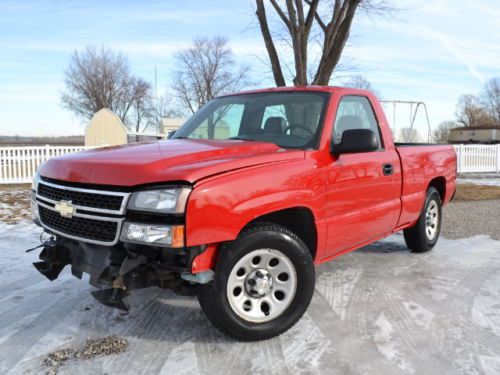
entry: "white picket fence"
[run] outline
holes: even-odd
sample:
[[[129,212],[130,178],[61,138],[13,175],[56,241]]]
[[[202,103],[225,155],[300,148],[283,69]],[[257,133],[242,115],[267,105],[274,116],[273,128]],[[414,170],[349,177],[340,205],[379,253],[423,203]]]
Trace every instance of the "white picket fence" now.
[[[500,144],[496,145],[454,145],[457,155],[458,173],[489,173],[491,172],[500,173]]]
[[[48,146],[22,147],[0,147],[0,184],[7,184],[30,183],[39,165],[52,157],[80,151],[87,149],[91,149],[93,147],[79,146]]]
[[[40,164],[52,157],[80,151],[93,148],[82,146],[48,146],[28,147],[0,147],[0,184],[7,184],[30,183],[35,172]],[[500,145],[454,145],[457,154],[458,170],[459,173],[486,173],[493,172],[500,173]]]

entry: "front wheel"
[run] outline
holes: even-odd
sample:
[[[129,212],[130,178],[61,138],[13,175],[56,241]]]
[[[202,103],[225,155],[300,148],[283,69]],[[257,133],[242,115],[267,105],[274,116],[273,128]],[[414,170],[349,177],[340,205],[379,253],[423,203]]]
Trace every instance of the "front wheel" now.
[[[407,246],[414,252],[425,252],[431,250],[437,242],[440,234],[442,218],[441,201],[440,195],[435,188],[431,187],[427,191],[425,203],[422,211],[417,222],[411,227],[404,230],[404,238]]]
[[[305,312],[310,302],[314,290],[315,278],[313,260],[307,247],[296,235],[285,228],[274,224],[258,224],[245,231],[231,244],[221,249],[214,282],[199,286],[199,302],[207,317],[221,332],[240,340],[265,340],[280,334],[295,324]]]

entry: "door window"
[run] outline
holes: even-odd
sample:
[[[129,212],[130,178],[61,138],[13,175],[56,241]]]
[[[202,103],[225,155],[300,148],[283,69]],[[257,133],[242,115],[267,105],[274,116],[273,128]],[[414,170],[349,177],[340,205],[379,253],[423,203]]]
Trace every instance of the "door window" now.
[[[379,144],[379,148],[383,148],[383,145],[381,141],[380,130],[372,108],[368,99],[360,96],[344,96],[341,100],[338,107],[334,127],[334,144],[340,144],[344,130],[361,129],[371,129],[375,134]]]

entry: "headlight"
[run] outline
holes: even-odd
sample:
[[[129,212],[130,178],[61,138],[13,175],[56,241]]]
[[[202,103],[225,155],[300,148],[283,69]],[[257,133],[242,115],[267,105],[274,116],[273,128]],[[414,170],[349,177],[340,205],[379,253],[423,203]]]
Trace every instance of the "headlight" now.
[[[146,190],[133,193],[127,207],[132,210],[145,211],[159,213],[184,213],[188,196],[191,190],[190,188],[186,187],[180,188],[172,188],[153,190]]]
[[[38,185],[40,180],[40,176],[38,172],[36,172],[33,178],[33,179],[31,187],[32,190],[37,191]]]
[[[128,242],[176,248],[183,247],[184,245],[184,226],[171,226],[151,224],[133,223],[125,222],[123,228],[120,239],[124,242]]]

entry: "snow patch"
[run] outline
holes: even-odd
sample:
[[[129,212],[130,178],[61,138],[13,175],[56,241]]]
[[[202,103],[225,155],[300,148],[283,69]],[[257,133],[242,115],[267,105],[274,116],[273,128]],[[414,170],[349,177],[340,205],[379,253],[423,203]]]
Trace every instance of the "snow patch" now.
[[[375,330],[373,337],[379,351],[382,355],[397,366],[406,373],[412,374],[416,372],[411,364],[405,359],[405,355],[398,350],[398,347],[403,347],[401,340],[397,336],[394,328],[386,317],[384,313],[382,312],[374,324]]]
[[[316,289],[325,297],[334,312],[338,315],[341,320],[345,319],[349,303],[352,297],[352,294],[362,274],[362,268],[356,268],[352,267],[345,269],[339,269],[329,272],[323,272],[317,279]]]
[[[190,342],[185,342],[172,350],[159,372],[160,375],[167,375],[176,374],[178,375],[199,374],[197,358],[196,359],[195,347],[194,343]]]
[[[458,184],[471,184],[476,185],[491,186],[495,186],[500,187],[500,178],[479,178],[475,179],[469,178],[460,178],[456,180]]]

